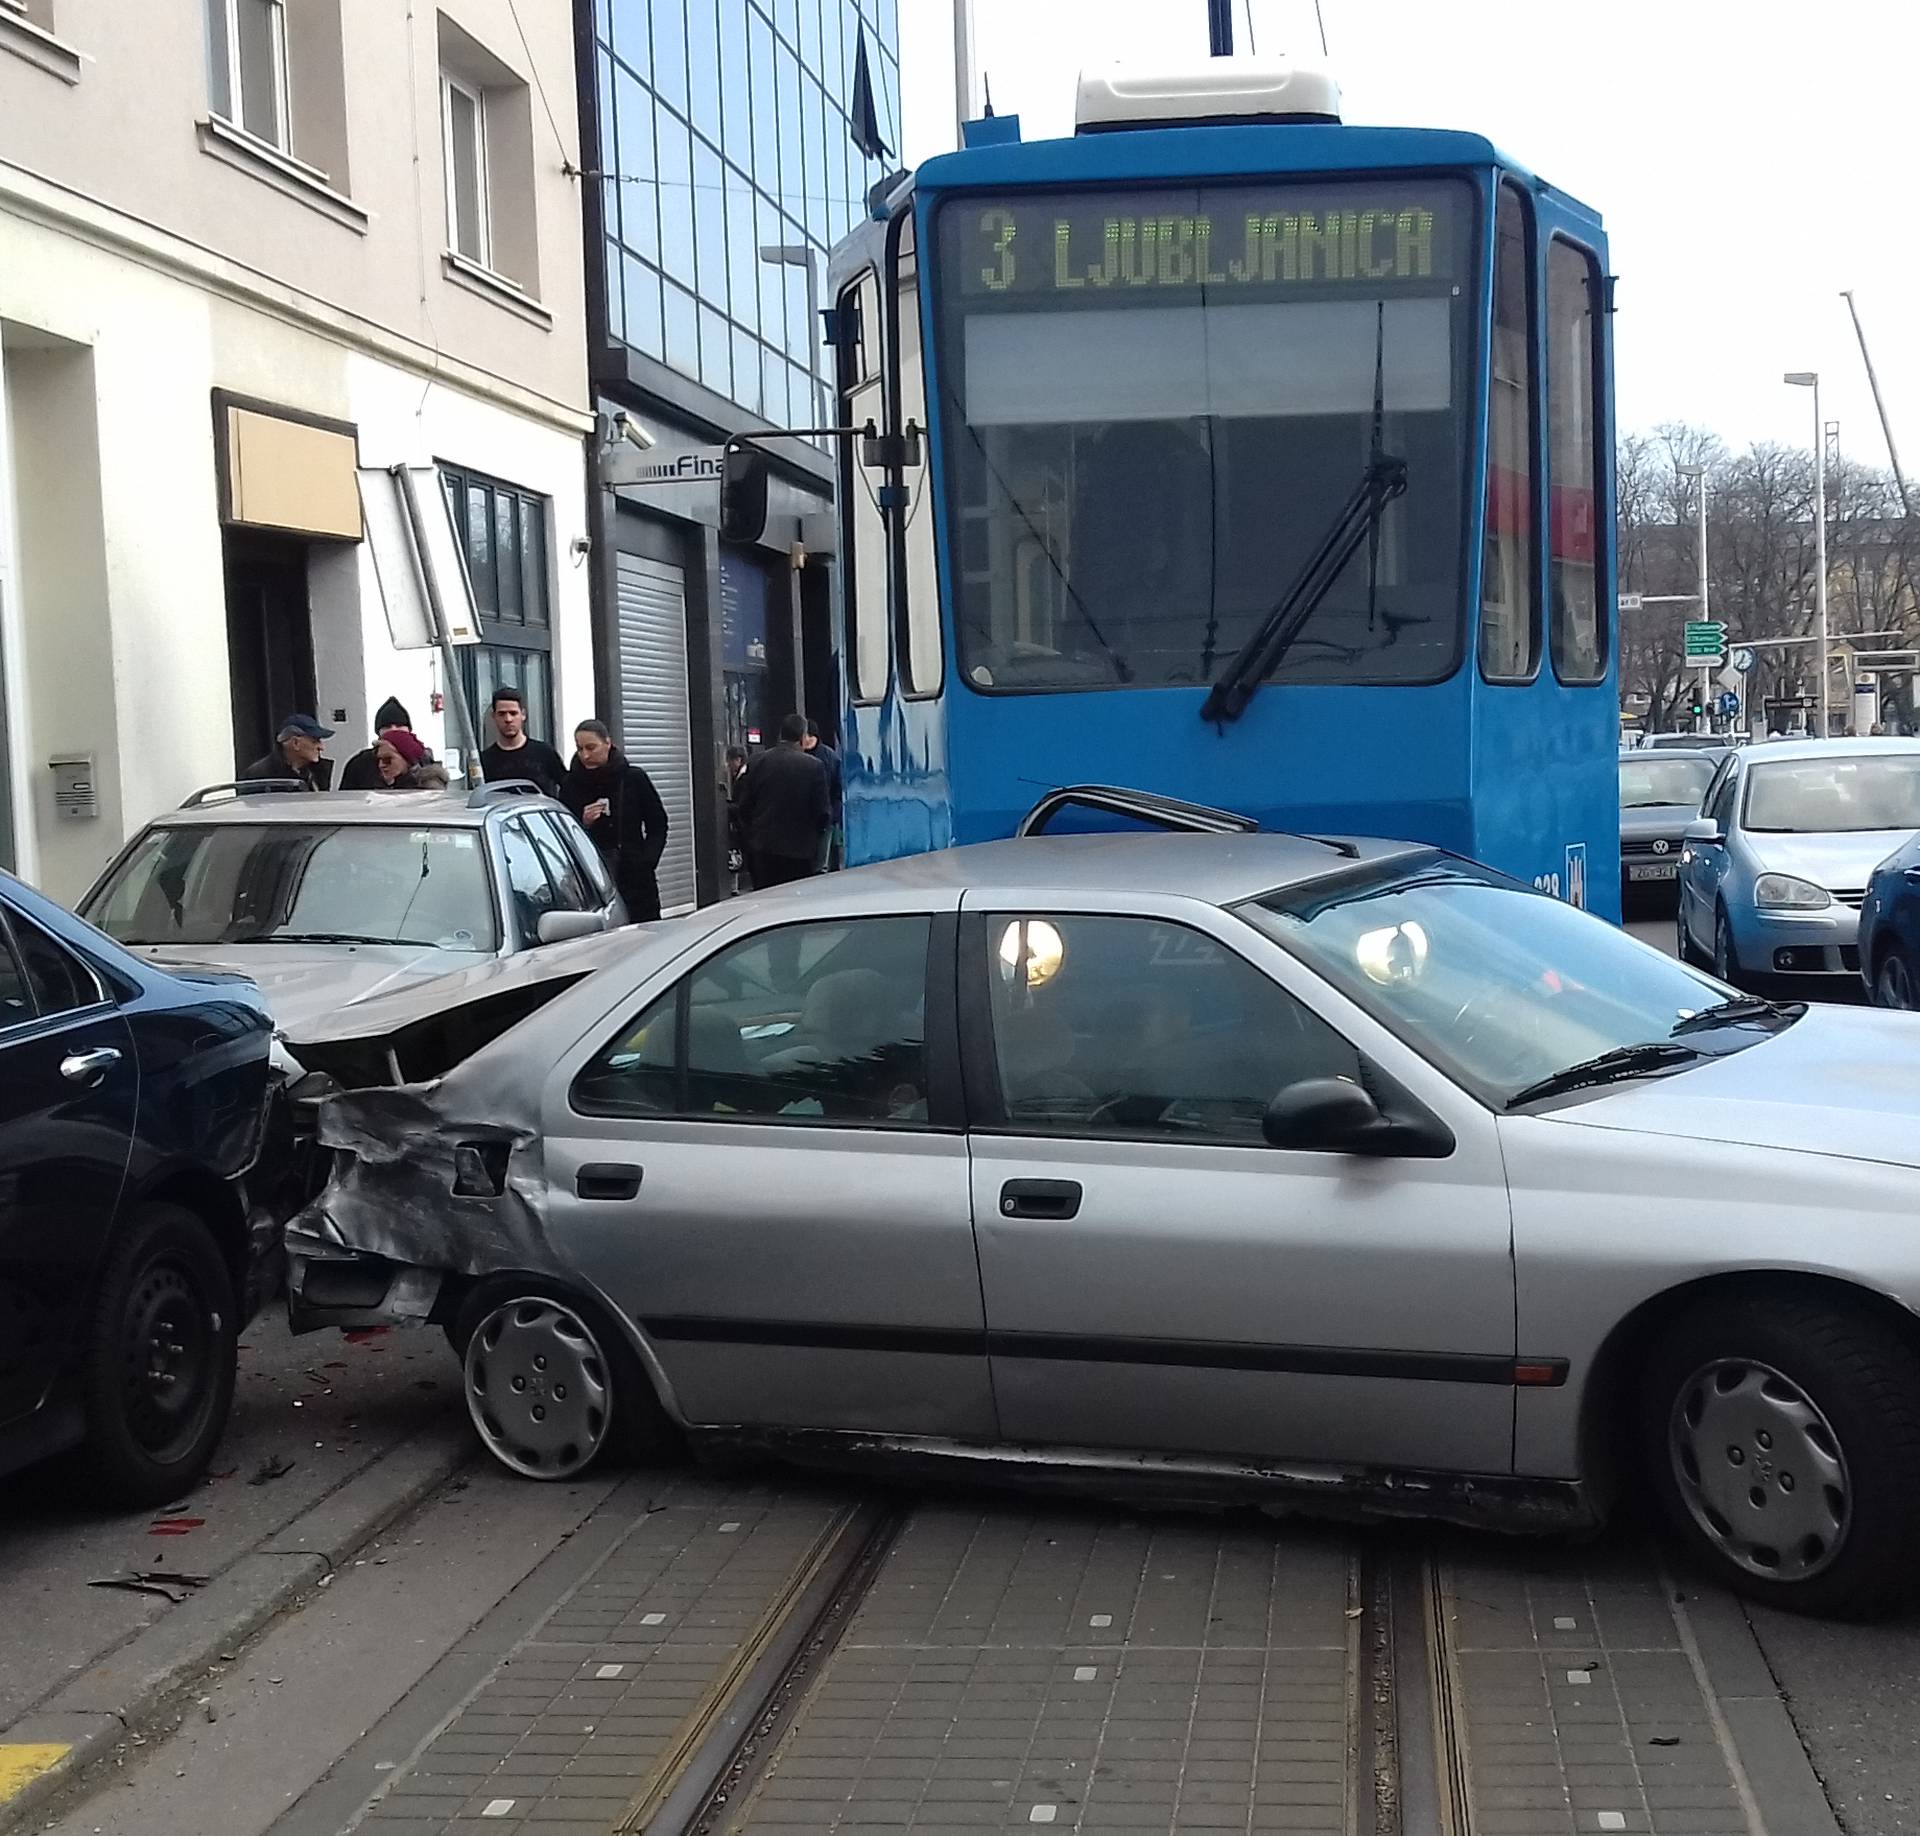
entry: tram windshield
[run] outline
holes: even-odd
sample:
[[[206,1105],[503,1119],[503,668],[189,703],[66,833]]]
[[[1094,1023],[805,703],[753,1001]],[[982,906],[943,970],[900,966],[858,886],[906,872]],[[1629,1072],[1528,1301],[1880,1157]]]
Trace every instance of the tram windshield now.
[[[1379,452],[1405,461],[1409,480],[1277,663],[1275,681],[1411,684],[1449,676],[1463,651],[1462,541],[1471,367],[1474,195],[1461,180],[1393,179],[965,197],[945,204],[938,220],[938,354],[934,374],[945,443],[960,671],[985,693],[1212,683],[1302,573]]]

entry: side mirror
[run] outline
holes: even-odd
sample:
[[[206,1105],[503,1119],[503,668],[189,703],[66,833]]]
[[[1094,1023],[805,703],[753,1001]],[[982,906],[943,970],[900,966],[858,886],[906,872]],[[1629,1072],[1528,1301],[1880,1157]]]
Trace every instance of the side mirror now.
[[[1385,1157],[1444,1158],[1452,1152],[1455,1141],[1445,1125],[1426,1111],[1410,1108],[1405,1116],[1388,1117],[1366,1091],[1345,1079],[1316,1077],[1286,1087],[1271,1101],[1264,1118],[1263,1131],[1269,1145],[1279,1148]]]
[[[729,445],[723,453],[720,493],[720,536],[733,543],[754,543],[761,539],[767,523],[770,461],[759,448]]]
[[[539,945],[547,945],[603,933],[607,928],[606,914],[598,911],[569,911],[546,912],[537,921],[536,934]]]
[[[1683,841],[1705,845],[1721,845],[1725,839],[1716,819],[1701,817],[1690,822],[1683,831]]]

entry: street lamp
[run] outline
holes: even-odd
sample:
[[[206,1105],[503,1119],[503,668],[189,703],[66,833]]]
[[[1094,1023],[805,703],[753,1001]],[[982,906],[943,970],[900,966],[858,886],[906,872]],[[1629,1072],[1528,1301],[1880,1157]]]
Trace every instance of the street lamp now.
[[[808,333],[809,368],[815,395],[815,425],[825,427],[830,424],[825,385],[819,362],[821,338],[818,316],[817,280],[814,251],[809,244],[762,245],[757,252],[762,263],[802,268],[805,275],[806,306]]]
[[[1678,476],[1696,481],[1698,518],[1697,537],[1697,618],[1701,621],[1709,620],[1707,549],[1706,467],[1703,463],[1679,464],[1675,469]],[[1710,677],[1710,664],[1703,662],[1701,666],[1701,697],[1702,717],[1709,732],[1712,728]]]
[[[1820,412],[1818,372],[1804,371],[1786,373],[1783,380],[1789,385],[1807,387],[1813,391],[1815,441],[1816,594],[1817,618],[1819,738],[1829,736],[1828,703],[1829,699],[1830,639],[1827,581],[1824,428]]]

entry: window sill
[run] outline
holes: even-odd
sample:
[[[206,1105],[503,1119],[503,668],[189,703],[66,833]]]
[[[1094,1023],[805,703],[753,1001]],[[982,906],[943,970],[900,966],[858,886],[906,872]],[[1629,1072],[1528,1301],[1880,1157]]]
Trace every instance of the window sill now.
[[[366,234],[369,221],[367,212],[345,195],[335,190],[322,173],[220,117],[209,115],[197,122],[197,136],[201,150],[357,233]]]
[[[543,330],[551,330],[553,321],[551,313],[514,282],[453,251],[445,251],[442,258],[442,270],[446,279],[514,313]]]
[[[7,4],[0,0],[0,51],[8,52],[71,85],[77,84],[81,78],[82,56],[78,51]]]

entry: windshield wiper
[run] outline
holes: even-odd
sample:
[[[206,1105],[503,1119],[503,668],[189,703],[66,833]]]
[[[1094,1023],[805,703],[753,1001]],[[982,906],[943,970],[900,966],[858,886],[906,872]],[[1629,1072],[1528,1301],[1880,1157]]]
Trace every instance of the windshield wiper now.
[[[1520,1090],[1508,1099],[1505,1107],[1512,1109],[1543,1098],[1653,1074],[1697,1061],[1703,1056],[1696,1048],[1670,1041],[1640,1043],[1618,1047],[1551,1074]]]
[[[1744,995],[1734,997],[1680,1020],[1671,1030],[1674,1038],[1724,1025],[1772,1021],[1784,1025],[1800,1018],[1806,1011],[1805,1002],[1781,1003],[1755,996]]]
[[[1292,648],[1364,540],[1370,544],[1368,599],[1369,629],[1375,623],[1378,525],[1387,505],[1405,493],[1408,483],[1407,461],[1383,453],[1384,303],[1378,307],[1371,453],[1363,475],[1299,575],[1213,685],[1199,713],[1223,732],[1226,723],[1238,719],[1259,689]]]
[[[277,932],[234,941],[261,943],[346,944],[385,946],[400,941],[392,938],[350,933],[313,931],[309,932]]]

